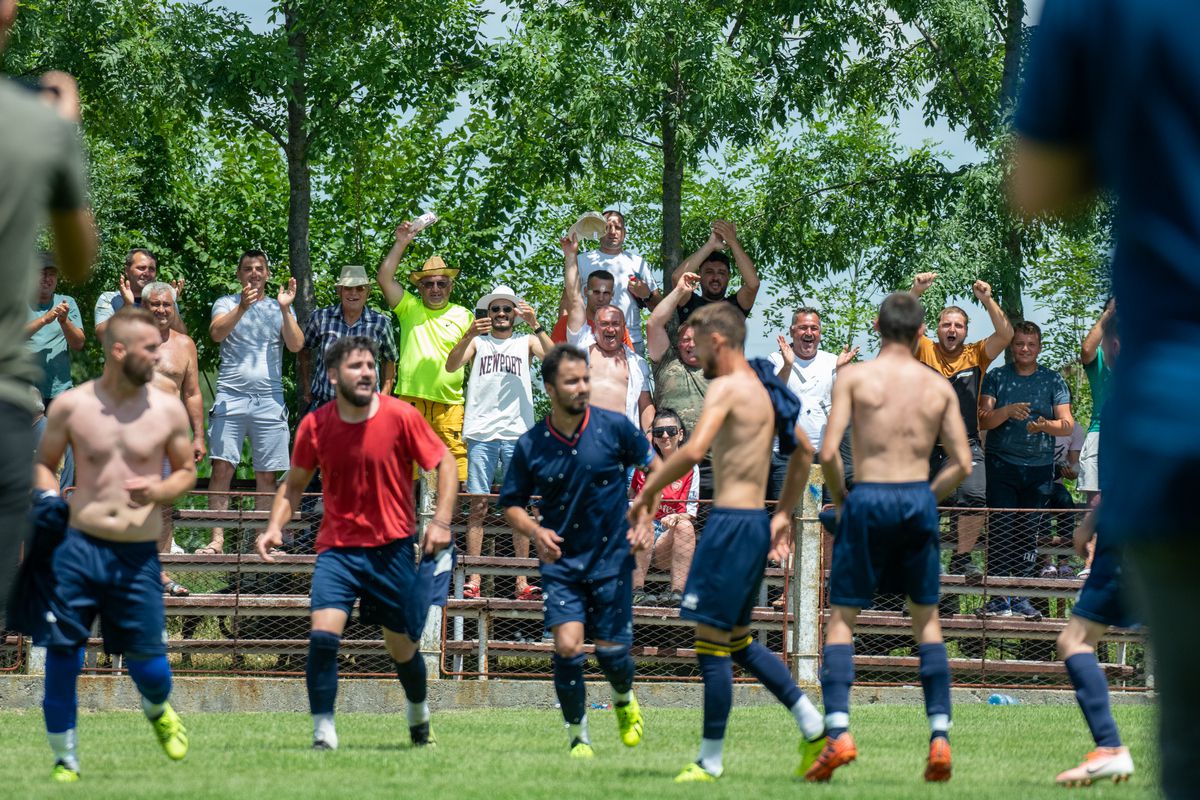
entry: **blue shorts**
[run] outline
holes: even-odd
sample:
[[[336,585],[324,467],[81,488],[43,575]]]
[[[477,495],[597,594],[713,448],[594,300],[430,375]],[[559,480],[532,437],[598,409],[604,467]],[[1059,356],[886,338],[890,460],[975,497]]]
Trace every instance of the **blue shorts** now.
[[[632,556],[624,562],[619,573],[610,576],[577,580],[567,580],[542,574],[544,621],[546,629],[552,629],[563,623],[572,622],[584,623],[585,637],[593,641],[606,641],[627,645],[632,645],[632,580],[633,562]]]
[[[348,547],[325,550],[318,555],[312,581],[310,609],[315,611],[332,608],[351,614],[355,600],[360,598],[359,620],[365,624],[377,624],[391,631],[406,635],[414,641],[419,639],[429,610],[431,572],[419,574],[416,561],[417,537],[406,537],[379,547]]]
[[[73,647],[85,644],[87,637],[68,641],[60,633],[68,628],[83,632],[90,631],[98,613],[105,651],[111,654],[162,655],[166,653],[165,617],[161,571],[156,542],[119,543],[101,539],[71,528],[53,554],[52,561],[61,613],[69,614],[71,625],[52,626],[60,635],[51,635],[51,641],[38,643],[52,647]]]
[[[936,499],[927,481],[901,483],[856,483],[843,505],[832,557],[829,599],[830,604],[855,608],[869,608],[877,592],[904,593],[917,605],[932,605],[938,603],[940,588],[939,521]]]
[[[466,439],[467,459],[467,494],[489,495],[493,484],[501,484],[516,447],[517,440],[499,440],[483,441]]]
[[[732,509],[712,507],[695,550],[681,603],[680,617],[728,631],[750,624],[752,610],[756,606],[771,543],[769,515],[762,509]]]
[[[1079,593],[1071,613],[1103,625],[1128,628],[1137,625],[1139,621],[1130,611],[1126,598],[1120,550],[1098,539],[1091,567],[1091,571]]]

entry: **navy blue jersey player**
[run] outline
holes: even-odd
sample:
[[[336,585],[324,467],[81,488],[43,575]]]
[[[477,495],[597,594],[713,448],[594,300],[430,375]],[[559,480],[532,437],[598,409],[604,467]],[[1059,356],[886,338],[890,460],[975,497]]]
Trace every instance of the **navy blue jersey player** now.
[[[782,660],[753,638],[749,625],[768,558],[786,558],[792,537],[791,514],[805,487],[813,453],[804,432],[796,430],[799,402],[774,374],[774,368],[766,361],[747,362],[743,353],[745,317],[729,303],[714,303],[689,316],[695,335],[697,353],[709,382],[701,415],[691,436],[646,483],[630,510],[630,519],[640,523],[652,519],[660,490],[692,469],[711,448],[715,487],[714,502],[693,557],[681,603],[681,617],[696,622],[696,653],[704,683],[703,733],[698,760],[684,767],[674,780],[681,783],[714,781],[723,774],[723,747],[725,730],[732,703],[732,663],[754,675],[792,714],[801,732],[802,771],[817,756],[824,742],[822,716],[796,685]],[[792,454],[781,497],[773,517],[763,509],[774,436],[780,437],[780,452]]]
[[[513,530],[532,539],[541,562],[545,624],[555,635],[554,684],[568,731],[572,758],[591,758],[593,753],[587,728],[583,643],[586,636],[595,643],[597,660],[611,686],[622,743],[635,747],[642,738],[643,722],[633,690],[634,664],[628,649],[632,643],[632,592],[633,552],[647,547],[651,540],[650,523],[630,528],[625,519],[628,468],[653,469],[658,467],[645,435],[622,415],[589,405],[589,376],[586,353],[572,346],[557,346],[543,359],[542,377],[552,405],[552,412],[519,439],[498,500]],[[532,497],[538,495],[539,522],[526,511]]]
[[[949,496],[971,471],[971,454],[958,402],[950,385],[914,358],[913,351],[923,331],[924,310],[911,294],[893,294],[882,303],[877,321],[882,347],[876,360],[843,368],[834,387],[833,404],[820,456],[832,500],[839,510],[829,586],[830,617],[826,627],[821,677],[828,744],[804,776],[809,781],[829,781],[835,769],[856,759],[857,751],[849,729],[849,697],[853,676],[853,637],[858,611],[871,605],[876,591],[901,592],[907,595],[920,662],[919,670],[931,732],[925,780],[946,782],[952,774],[948,732],[950,720],[950,672],[938,616],[939,578],[939,525],[937,502]],[[847,496],[839,445],[849,424],[855,470],[855,486]],[[930,484],[926,463],[938,438],[949,459]]]

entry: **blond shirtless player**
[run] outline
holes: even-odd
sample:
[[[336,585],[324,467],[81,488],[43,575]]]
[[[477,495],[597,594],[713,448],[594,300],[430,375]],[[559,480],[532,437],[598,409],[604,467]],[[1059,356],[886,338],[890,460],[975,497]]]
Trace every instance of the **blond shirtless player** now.
[[[765,360],[752,365],[744,357],[745,315],[728,302],[707,305],[688,317],[695,334],[696,352],[709,382],[702,413],[691,436],[668,458],[661,469],[651,474],[630,510],[630,520],[637,525],[652,520],[660,491],[692,469],[711,448],[714,479],[714,504],[694,554],[682,600],[680,617],[696,621],[696,652],[704,683],[704,723],[699,758],[680,772],[675,782],[715,781],[723,773],[722,754],[725,729],[732,702],[732,662],[754,675],[793,715],[802,736],[803,771],[824,745],[823,723],[819,712],[794,683],[787,665],[752,636],[749,625],[768,558],[785,559],[791,547],[793,509],[804,490],[814,451],[797,423],[799,405]],[[783,492],[773,516],[764,509],[773,437],[781,434],[781,454],[792,452]]]
[[[75,619],[58,621],[81,633],[76,641],[50,641],[46,655],[44,709],[49,741],[56,757],[53,779],[70,782],[79,779],[75,729],[76,706],[75,689],[87,634],[98,613],[106,652],[125,656],[125,666],[141,694],[143,709],[168,757],[182,760],[188,748],[186,730],[168,702],[172,676],[166,659],[164,611],[157,546],[160,527],[159,506],[168,505],[194,487],[196,476],[187,413],[177,397],[150,386],[163,342],[152,314],[141,308],[122,308],[111,319],[104,336],[106,360],[102,377],[61,394],[49,411],[35,475],[38,489],[57,491],[54,469],[69,443],[77,458],[76,490],[70,499],[70,529],[52,557],[57,596]],[[161,478],[164,456],[173,470],[168,478]]]
[[[913,357],[918,338],[922,336],[924,311],[913,295],[899,292],[884,300],[876,323],[883,347],[875,360],[842,368],[834,386],[832,407],[820,456],[833,502],[839,509],[829,585],[830,616],[826,629],[821,681],[825,708],[826,746],[804,777],[811,781],[828,781],[835,769],[856,759],[856,747],[849,733],[849,693],[853,678],[853,633],[858,612],[871,605],[876,591],[904,592],[908,598],[931,734],[925,780],[946,781],[951,777],[951,756],[948,738],[950,719],[950,672],[938,616],[940,577],[938,502],[950,495],[971,471],[971,454],[957,396],[947,381]],[[848,424],[851,430],[855,475],[854,490],[847,496],[839,447]],[[939,438],[949,460],[929,483],[928,459]]]
[[[198,361],[196,347],[191,337],[177,330],[176,294],[173,286],[164,282],[152,282],[143,288],[141,305],[153,315],[161,338],[159,353],[152,385],[180,398],[184,404],[192,429],[192,449],[194,462],[199,463],[206,454],[203,420],[203,403],[198,377]],[[159,540],[159,553],[169,553],[173,542],[173,508],[165,505],[162,509],[162,529]],[[163,591],[172,596],[187,596],[189,592],[186,587],[170,578],[164,570],[162,577]],[[169,474],[169,466],[164,459],[163,478]]]
[[[586,303],[580,288],[577,254],[580,244],[567,236],[559,240],[564,254],[564,283],[563,302],[567,311],[567,341],[588,353],[591,384],[591,405],[625,415],[639,430],[648,431],[654,416],[649,367],[645,360],[625,344],[627,337],[625,314],[617,306],[607,305],[597,309],[589,326],[586,314]]]

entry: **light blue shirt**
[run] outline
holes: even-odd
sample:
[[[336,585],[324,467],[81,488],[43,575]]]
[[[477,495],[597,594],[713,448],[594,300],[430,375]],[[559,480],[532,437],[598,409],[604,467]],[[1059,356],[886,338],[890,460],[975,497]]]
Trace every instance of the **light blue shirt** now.
[[[38,386],[44,400],[48,400],[73,387],[69,349],[62,327],[57,320],[33,333],[28,342],[28,347],[33,354],[34,360],[43,373]],[[67,302],[69,307],[67,318],[74,325],[82,330],[83,325],[80,312],[74,298],[55,293],[48,305],[29,309],[27,321],[32,321],[63,301]]]
[[[282,332],[283,319],[282,310],[277,300],[267,297],[250,306],[232,330],[220,344],[220,362],[217,385],[217,394],[252,397],[272,396],[282,403],[282,354],[284,342]],[[230,294],[219,298],[212,307],[212,318],[233,310],[240,302],[241,294]],[[294,310],[289,307],[289,312],[294,318]]]

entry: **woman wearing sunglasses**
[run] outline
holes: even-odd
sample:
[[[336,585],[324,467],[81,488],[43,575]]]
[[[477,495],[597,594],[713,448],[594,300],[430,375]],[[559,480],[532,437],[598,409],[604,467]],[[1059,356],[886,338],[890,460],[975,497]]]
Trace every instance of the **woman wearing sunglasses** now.
[[[692,471],[666,487],[662,493],[662,500],[653,524],[654,542],[652,548],[636,552],[633,592],[633,605],[679,605],[696,544],[695,523],[699,493],[699,469],[694,465]],[[660,458],[666,460],[686,439],[686,431],[677,413],[669,408],[662,408],[656,413],[651,430],[651,441]],[[644,591],[646,577],[651,565],[656,569],[670,569],[670,591],[657,596]],[[630,490],[635,497],[645,483],[646,475],[639,470],[634,473]]]

